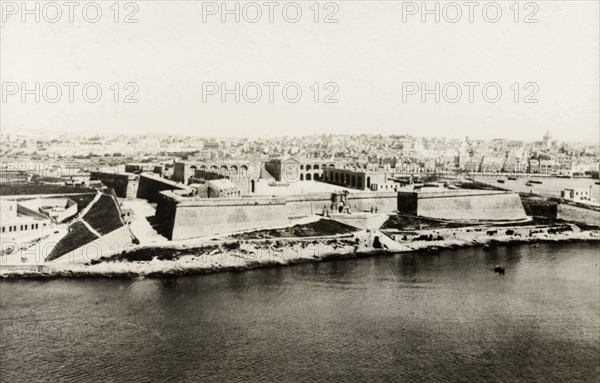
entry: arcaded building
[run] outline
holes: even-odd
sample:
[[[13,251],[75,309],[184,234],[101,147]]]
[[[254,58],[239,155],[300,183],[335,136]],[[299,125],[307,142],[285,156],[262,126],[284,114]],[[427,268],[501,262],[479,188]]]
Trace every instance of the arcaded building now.
[[[348,168],[344,169],[334,168],[325,168],[321,181],[336,185],[342,186],[353,189],[375,191],[397,191],[401,189],[402,185],[396,179],[398,172],[386,171],[378,171],[359,169],[359,170]]]
[[[281,158],[276,158],[265,162],[265,168],[278,182],[316,181],[321,180],[325,169],[328,168],[334,168],[337,164],[332,161],[315,160],[311,159]]]

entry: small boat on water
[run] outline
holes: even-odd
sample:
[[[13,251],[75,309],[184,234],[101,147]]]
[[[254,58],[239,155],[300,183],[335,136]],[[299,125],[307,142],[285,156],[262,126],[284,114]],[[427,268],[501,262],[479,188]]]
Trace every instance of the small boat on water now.
[[[518,179],[517,176],[509,176],[508,175],[507,180],[516,181]]]
[[[529,182],[528,182],[524,185],[529,186],[533,186],[533,183]]]
[[[529,182],[533,184],[542,184],[542,181],[538,179],[531,179]]]
[[[505,180],[503,179],[498,179],[497,182],[500,183],[505,183]]]

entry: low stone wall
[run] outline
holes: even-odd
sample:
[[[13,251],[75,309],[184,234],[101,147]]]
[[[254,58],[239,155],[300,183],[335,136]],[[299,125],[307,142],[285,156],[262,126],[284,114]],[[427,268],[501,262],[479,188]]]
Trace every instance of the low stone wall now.
[[[398,199],[399,211],[420,216],[433,218],[455,220],[516,220],[525,219],[526,217],[519,195],[511,192],[493,191],[458,190],[454,191],[428,192],[398,192]]]

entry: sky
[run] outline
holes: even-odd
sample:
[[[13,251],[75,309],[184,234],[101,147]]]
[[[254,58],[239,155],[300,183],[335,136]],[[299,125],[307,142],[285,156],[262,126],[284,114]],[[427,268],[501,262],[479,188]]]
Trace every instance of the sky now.
[[[271,10],[261,2],[226,2],[229,10],[239,6],[239,23],[235,13],[225,14],[220,2],[180,1],[145,1],[119,2],[118,13],[111,0],[92,6],[80,1],[72,11],[73,23],[69,19],[69,9],[59,4],[61,15],[43,2],[28,1],[29,10],[39,3],[39,23],[33,14],[24,13],[20,2],[2,1],[2,23],[0,27],[0,75],[2,82],[0,126],[3,133],[31,131],[151,134],[159,133],[205,136],[253,137],[321,134],[409,134],[419,136],[480,139],[507,138],[538,141],[547,130],[559,140],[599,143],[600,125],[599,1],[552,1],[520,2],[516,8],[513,1],[479,2],[471,10],[460,3],[428,1],[430,11],[439,6],[438,16],[423,12],[422,2],[367,1],[307,2],[276,2]],[[501,4],[499,15],[495,3]]]

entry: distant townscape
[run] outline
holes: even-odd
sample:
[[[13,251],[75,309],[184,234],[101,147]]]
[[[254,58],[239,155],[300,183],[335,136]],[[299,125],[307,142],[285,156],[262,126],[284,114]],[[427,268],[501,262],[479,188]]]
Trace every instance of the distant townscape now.
[[[137,162],[145,164],[147,168],[152,164],[166,166],[166,177],[172,176],[174,161],[189,161],[222,163],[223,169],[235,161],[266,162],[274,158],[292,157],[309,165],[314,159],[326,163],[344,163],[354,167],[373,169],[388,169],[408,173],[461,171],[468,172],[507,172],[567,176],[597,175],[599,168],[599,149],[597,143],[581,144],[571,144],[554,140],[548,131],[539,141],[529,142],[507,139],[479,140],[465,139],[422,138],[403,135],[384,136],[378,135],[361,135],[355,136],[329,135],[259,139],[222,139],[161,135],[141,135],[137,136],[117,135],[108,136],[96,135],[38,135],[34,136],[2,135],[2,145],[0,153],[3,163],[3,180],[10,176],[10,171],[28,170],[25,165],[33,161],[55,162],[65,170],[73,168],[96,169],[103,166],[114,166]],[[312,167],[298,175],[310,179],[321,174]],[[26,167],[16,169],[12,161]]]

